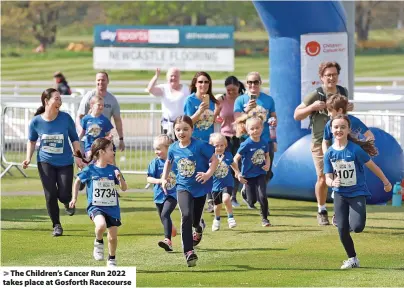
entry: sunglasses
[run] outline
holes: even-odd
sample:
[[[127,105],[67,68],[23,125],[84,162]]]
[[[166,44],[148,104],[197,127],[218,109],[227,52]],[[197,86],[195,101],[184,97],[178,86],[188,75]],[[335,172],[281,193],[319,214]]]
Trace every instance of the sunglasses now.
[[[200,84],[208,84],[211,82],[207,80],[205,81],[203,81],[199,80],[201,81],[196,81]]]
[[[252,81],[247,81],[247,85],[252,85],[253,84],[257,86],[258,85],[260,85],[260,81],[259,80],[256,80]]]

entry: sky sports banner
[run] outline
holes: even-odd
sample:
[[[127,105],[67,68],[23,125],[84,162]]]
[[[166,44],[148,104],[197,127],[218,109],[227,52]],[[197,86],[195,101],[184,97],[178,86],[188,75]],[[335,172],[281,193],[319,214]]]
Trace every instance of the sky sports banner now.
[[[234,30],[234,26],[132,26],[110,25],[96,25],[94,28],[94,46],[99,47],[167,47],[190,47],[195,48],[199,47],[216,48],[234,48],[234,37],[233,39]]]
[[[301,35],[301,42],[300,46],[301,52],[301,99],[303,100],[306,95],[318,87],[322,85],[318,73],[318,69],[321,62],[328,61],[335,61],[340,64],[341,68],[338,85],[346,87],[348,86],[348,38],[347,33],[344,32],[340,33],[329,33],[309,34]],[[301,128],[307,128],[309,125],[309,119],[301,120]]]
[[[158,68],[165,70],[173,66],[185,71],[223,71],[230,72],[234,71],[234,40],[233,36],[234,26],[146,26],[96,25],[94,29],[94,40],[93,61],[94,69],[127,70],[154,70]]]

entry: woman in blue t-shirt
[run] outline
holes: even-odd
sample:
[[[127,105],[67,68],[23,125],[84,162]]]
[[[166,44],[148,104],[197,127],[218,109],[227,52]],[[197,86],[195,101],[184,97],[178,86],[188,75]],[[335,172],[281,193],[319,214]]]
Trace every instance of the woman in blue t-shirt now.
[[[177,204],[176,182],[175,177],[176,167],[174,162],[173,164],[172,171],[169,172],[167,188],[167,193],[164,192],[162,186],[162,175],[164,166],[167,159],[168,148],[173,142],[170,136],[164,134],[157,136],[154,140],[153,147],[157,157],[150,162],[147,173],[147,182],[154,185],[153,191],[154,193],[154,201],[156,205],[159,216],[164,228],[165,239],[158,242],[159,247],[163,248],[165,251],[169,252],[173,251],[171,237],[175,237],[177,233],[176,229],[172,223],[171,214],[174,210]]]
[[[188,116],[192,119],[193,127],[193,132],[192,137],[208,142],[209,142],[209,137],[214,131],[214,121],[219,112],[218,106],[218,101],[214,96],[212,92],[212,81],[210,75],[207,73],[202,71],[196,73],[192,80],[190,87],[191,94],[186,98],[184,106],[184,115]],[[208,200],[208,204],[207,211],[211,213],[213,212],[213,201],[211,192],[209,191],[207,196]]]
[[[392,188],[391,184],[379,167],[371,160],[370,156],[376,156],[378,152],[373,139],[361,141],[350,134],[350,130],[351,124],[348,116],[340,114],[331,119],[331,128],[334,138],[334,142],[324,156],[324,170],[327,185],[333,189],[334,193],[334,207],[339,235],[341,241],[348,256],[348,260],[344,261],[340,269],[358,268],[359,264],[353,241],[350,235],[350,231],[357,233],[362,232],[365,226],[366,218],[366,197],[371,196],[366,184],[364,166],[368,167],[384,184],[384,191],[389,192]]]
[[[183,250],[187,263],[189,267],[195,266],[198,258],[193,249],[194,246],[198,245],[202,238],[203,228],[200,222],[207,193],[212,190],[212,176],[218,165],[218,160],[214,153],[214,147],[207,142],[192,137],[193,129],[192,119],[188,116],[179,116],[174,123],[174,131],[178,140],[169,147],[167,161],[165,163],[162,179],[162,186],[165,193],[168,193],[168,176],[174,162],[177,167],[176,182],[177,198],[182,218],[181,225]],[[192,233],[192,227],[196,229]]]
[[[95,234],[93,253],[94,260],[101,261],[104,259],[104,246],[103,235],[106,229],[108,229],[108,248],[109,254],[107,262],[107,267],[112,267],[117,266],[116,261],[117,236],[118,228],[121,224],[121,219],[119,202],[117,192],[114,185],[119,185],[122,191],[127,191],[127,185],[121,171],[116,166],[109,164],[113,162],[114,157],[113,144],[109,139],[103,138],[98,138],[93,143],[91,147],[91,158],[89,162],[94,159],[95,163],[91,164],[78,173],[74,186],[74,190],[73,197],[70,203],[71,208],[75,207],[77,200],[80,183],[85,183],[87,186],[86,192],[87,196],[87,213],[95,225]],[[80,152],[77,153],[83,160],[84,158]]]
[[[63,230],[60,222],[58,200],[63,203],[67,214],[71,216],[75,214],[75,208],[69,208],[69,203],[72,197],[73,167],[74,160],[72,151],[68,141],[71,141],[74,151],[80,151],[80,145],[74,122],[70,115],[59,110],[62,104],[60,93],[55,89],[49,88],[42,92],[41,100],[42,104],[37,110],[34,117],[29,125],[29,132],[27,146],[27,156],[22,165],[25,170],[30,163],[38,138],[40,143],[37,155],[37,165],[45,195],[48,213],[51,219],[53,226],[53,236],[62,236]],[[80,159],[76,158],[76,163],[79,168],[83,167],[83,163]]]

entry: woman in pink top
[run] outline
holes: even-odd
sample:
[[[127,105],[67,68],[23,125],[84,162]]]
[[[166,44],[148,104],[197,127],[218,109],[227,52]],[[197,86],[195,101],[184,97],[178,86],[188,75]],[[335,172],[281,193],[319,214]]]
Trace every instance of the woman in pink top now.
[[[238,149],[240,145],[240,138],[236,138],[236,133],[234,129],[233,124],[235,120],[234,115],[234,104],[237,97],[245,93],[245,88],[243,84],[234,76],[230,76],[226,78],[225,83],[226,93],[218,98],[220,104],[219,108],[220,112],[219,116],[223,121],[221,125],[221,134],[225,136],[228,142],[227,149],[231,152],[233,156],[236,154]],[[235,177],[235,183],[234,188],[232,194],[232,204],[234,208],[240,206],[236,199],[236,195],[238,190],[239,182]]]

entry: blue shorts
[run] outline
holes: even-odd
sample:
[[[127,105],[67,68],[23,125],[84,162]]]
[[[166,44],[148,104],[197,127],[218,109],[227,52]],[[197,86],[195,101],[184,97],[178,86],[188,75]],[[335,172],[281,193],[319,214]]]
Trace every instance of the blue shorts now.
[[[105,219],[107,227],[108,228],[114,226],[118,227],[122,225],[120,219],[116,219],[108,215],[104,212],[100,210],[96,209],[90,213],[90,218],[93,222],[94,220],[94,218],[98,215],[102,215]]]

